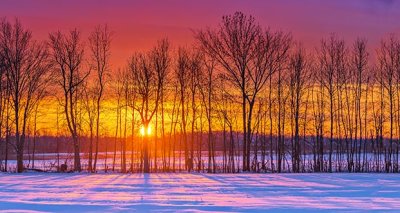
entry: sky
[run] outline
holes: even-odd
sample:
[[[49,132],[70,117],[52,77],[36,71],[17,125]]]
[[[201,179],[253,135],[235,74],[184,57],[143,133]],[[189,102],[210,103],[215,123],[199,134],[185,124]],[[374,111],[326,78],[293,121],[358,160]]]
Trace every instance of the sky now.
[[[123,67],[128,57],[136,51],[146,50],[152,47],[158,39],[168,37],[174,47],[182,45],[190,45],[193,41],[193,30],[200,29],[208,26],[212,27],[218,25],[223,15],[231,14],[238,11],[253,15],[262,26],[269,27],[274,30],[281,30],[292,33],[295,39],[300,41],[308,48],[314,48],[318,46],[321,39],[335,33],[349,42],[359,36],[368,39],[370,47],[376,48],[382,38],[392,33],[400,33],[400,1],[392,0],[337,0],[333,1],[307,0],[300,1],[296,0],[250,0],[246,1],[232,0],[205,0],[201,1],[181,0],[140,1],[116,0],[111,1],[99,0],[40,0],[36,1],[18,0],[0,0],[0,17],[6,17],[10,19],[17,17],[22,21],[23,25],[33,31],[35,39],[43,40],[48,38],[48,33],[59,30],[64,31],[75,28],[80,29],[85,38],[97,24],[108,24],[113,31],[112,54],[111,63],[114,68]]]

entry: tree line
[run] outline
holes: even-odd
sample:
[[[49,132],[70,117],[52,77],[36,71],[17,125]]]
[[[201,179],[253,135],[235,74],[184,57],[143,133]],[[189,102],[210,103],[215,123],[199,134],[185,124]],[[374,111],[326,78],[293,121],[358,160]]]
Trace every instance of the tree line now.
[[[289,33],[273,30],[260,25],[253,16],[237,12],[231,15],[224,16],[218,27],[194,30],[194,42],[191,46],[172,48],[169,39],[160,39],[152,49],[133,53],[122,68],[113,71],[110,61],[113,34],[107,25],[99,25],[84,39],[79,29],[52,32],[45,41],[34,40],[31,31],[23,27],[18,18],[13,21],[3,18],[0,22],[0,168],[6,172],[10,153],[15,155],[17,173],[26,170],[26,143],[33,145],[32,155],[34,168],[35,146],[39,133],[37,126],[39,112],[44,111],[43,104],[49,97],[57,101],[57,121],[57,136],[61,128],[68,133],[73,151],[73,170],[78,171],[163,172],[181,171],[218,172],[399,172],[400,108],[400,40],[393,35],[383,39],[372,58],[365,38],[359,38],[349,44],[335,34],[321,40],[316,50],[308,50]],[[113,123],[113,128],[106,130],[104,123]],[[101,145],[100,141],[106,136],[112,139]],[[114,112],[107,114],[105,108]],[[83,151],[82,143],[87,144]]]

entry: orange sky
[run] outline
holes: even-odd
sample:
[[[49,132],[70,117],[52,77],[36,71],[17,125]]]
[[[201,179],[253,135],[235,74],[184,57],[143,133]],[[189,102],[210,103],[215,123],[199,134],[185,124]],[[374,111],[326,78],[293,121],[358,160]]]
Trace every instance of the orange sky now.
[[[48,33],[59,29],[65,30],[77,27],[83,31],[85,37],[95,25],[107,23],[115,33],[112,50],[112,66],[116,68],[124,65],[127,58],[136,50],[149,49],[157,39],[167,36],[174,46],[187,44],[192,42],[192,30],[208,26],[214,26],[218,24],[222,15],[240,11],[254,15],[259,23],[265,26],[292,32],[296,39],[300,40],[308,46],[313,48],[318,45],[320,39],[334,32],[350,41],[359,35],[369,39],[370,46],[376,46],[381,38],[389,33],[400,31],[399,19],[400,21],[400,2],[392,0],[339,0],[333,1],[307,0],[301,1],[293,0],[265,1],[261,0],[251,1],[225,0],[217,1],[213,0],[197,1],[182,0],[144,1],[66,0],[57,1],[51,0],[28,1],[2,0],[0,4],[0,16],[13,17],[19,17],[25,26],[30,28],[37,39],[47,39]]]

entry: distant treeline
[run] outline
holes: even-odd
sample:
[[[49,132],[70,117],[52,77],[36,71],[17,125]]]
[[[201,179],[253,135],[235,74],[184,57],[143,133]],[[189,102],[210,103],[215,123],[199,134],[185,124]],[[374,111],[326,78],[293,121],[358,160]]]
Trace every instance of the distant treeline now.
[[[274,30],[258,24],[254,17],[238,12],[223,17],[218,27],[194,30],[194,45],[172,48],[168,38],[161,39],[151,50],[133,53],[124,68],[112,70],[110,64],[111,46],[114,35],[107,25],[99,25],[84,39],[78,29],[52,32],[45,41],[34,40],[31,32],[17,20],[0,19],[0,170],[7,171],[6,163],[12,155],[17,161],[16,171],[23,172],[26,167],[34,167],[35,152],[73,152],[73,171],[80,171],[84,168],[91,172],[99,172],[100,156],[104,153],[114,159],[102,168],[123,172],[166,172],[179,170],[219,172],[399,172],[400,122],[400,40],[394,35],[383,38],[373,57],[370,56],[367,39],[359,38],[349,44],[335,34],[316,43],[317,48],[308,50],[289,33]],[[55,125],[54,138],[42,137],[38,126],[40,115],[51,110],[43,104],[49,98],[57,101],[56,119],[45,121]],[[80,161],[84,153],[85,167]],[[106,124],[113,124],[113,128],[105,128]],[[113,113],[105,112],[111,108]]]

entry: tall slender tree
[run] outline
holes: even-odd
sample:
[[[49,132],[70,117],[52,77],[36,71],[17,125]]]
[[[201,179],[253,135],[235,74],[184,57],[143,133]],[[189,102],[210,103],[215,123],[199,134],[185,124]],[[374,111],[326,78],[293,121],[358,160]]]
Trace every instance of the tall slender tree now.
[[[5,63],[6,78],[8,83],[8,87],[11,99],[10,103],[13,110],[14,122],[17,159],[17,171],[21,173],[24,169],[23,161],[24,155],[24,149],[28,120],[39,100],[37,95],[46,84],[48,79],[46,79],[50,65],[48,62],[48,52],[45,44],[32,40],[32,34],[29,30],[25,30],[17,18],[14,23],[10,22],[3,18],[0,23],[0,53]]]
[[[310,81],[309,82],[311,72],[310,71],[309,59],[308,59],[305,51],[303,47],[299,47],[291,56],[290,61],[290,68],[289,75],[290,105],[292,110],[291,117],[293,121],[292,126],[292,130],[295,134],[292,134],[292,168],[293,172],[300,172],[301,168],[300,167],[301,160],[300,155],[301,155],[300,132],[301,125],[300,127],[301,112],[304,107],[306,101],[305,98],[306,90],[308,89]]]
[[[95,80],[96,102],[96,138],[95,151],[94,162],[92,170],[96,171],[97,162],[99,149],[100,131],[100,127],[101,123],[100,121],[101,109],[102,109],[101,105],[103,98],[103,94],[105,89],[106,79],[110,68],[111,42],[112,38],[112,34],[107,25],[100,26],[99,24],[89,36],[89,44],[91,55],[91,65],[96,75]]]
[[[59,31],[49,34],[50,39],[49,44],[52,50],[52,60],[55,66],[55,69],[57,73],[57,81],[63,92],[63,103],[64,112],[67,123],[68,129],[72,137],[74,150],[74,171],[81,171],[80,151],[80,147],[78,129],[78,114],[76,98],[79,90],[90,73],[89,71],[85,71],[82,64],[84,55],[84,46],[81,40],[80,32],[76,29],[74,29],[65,34]]]

